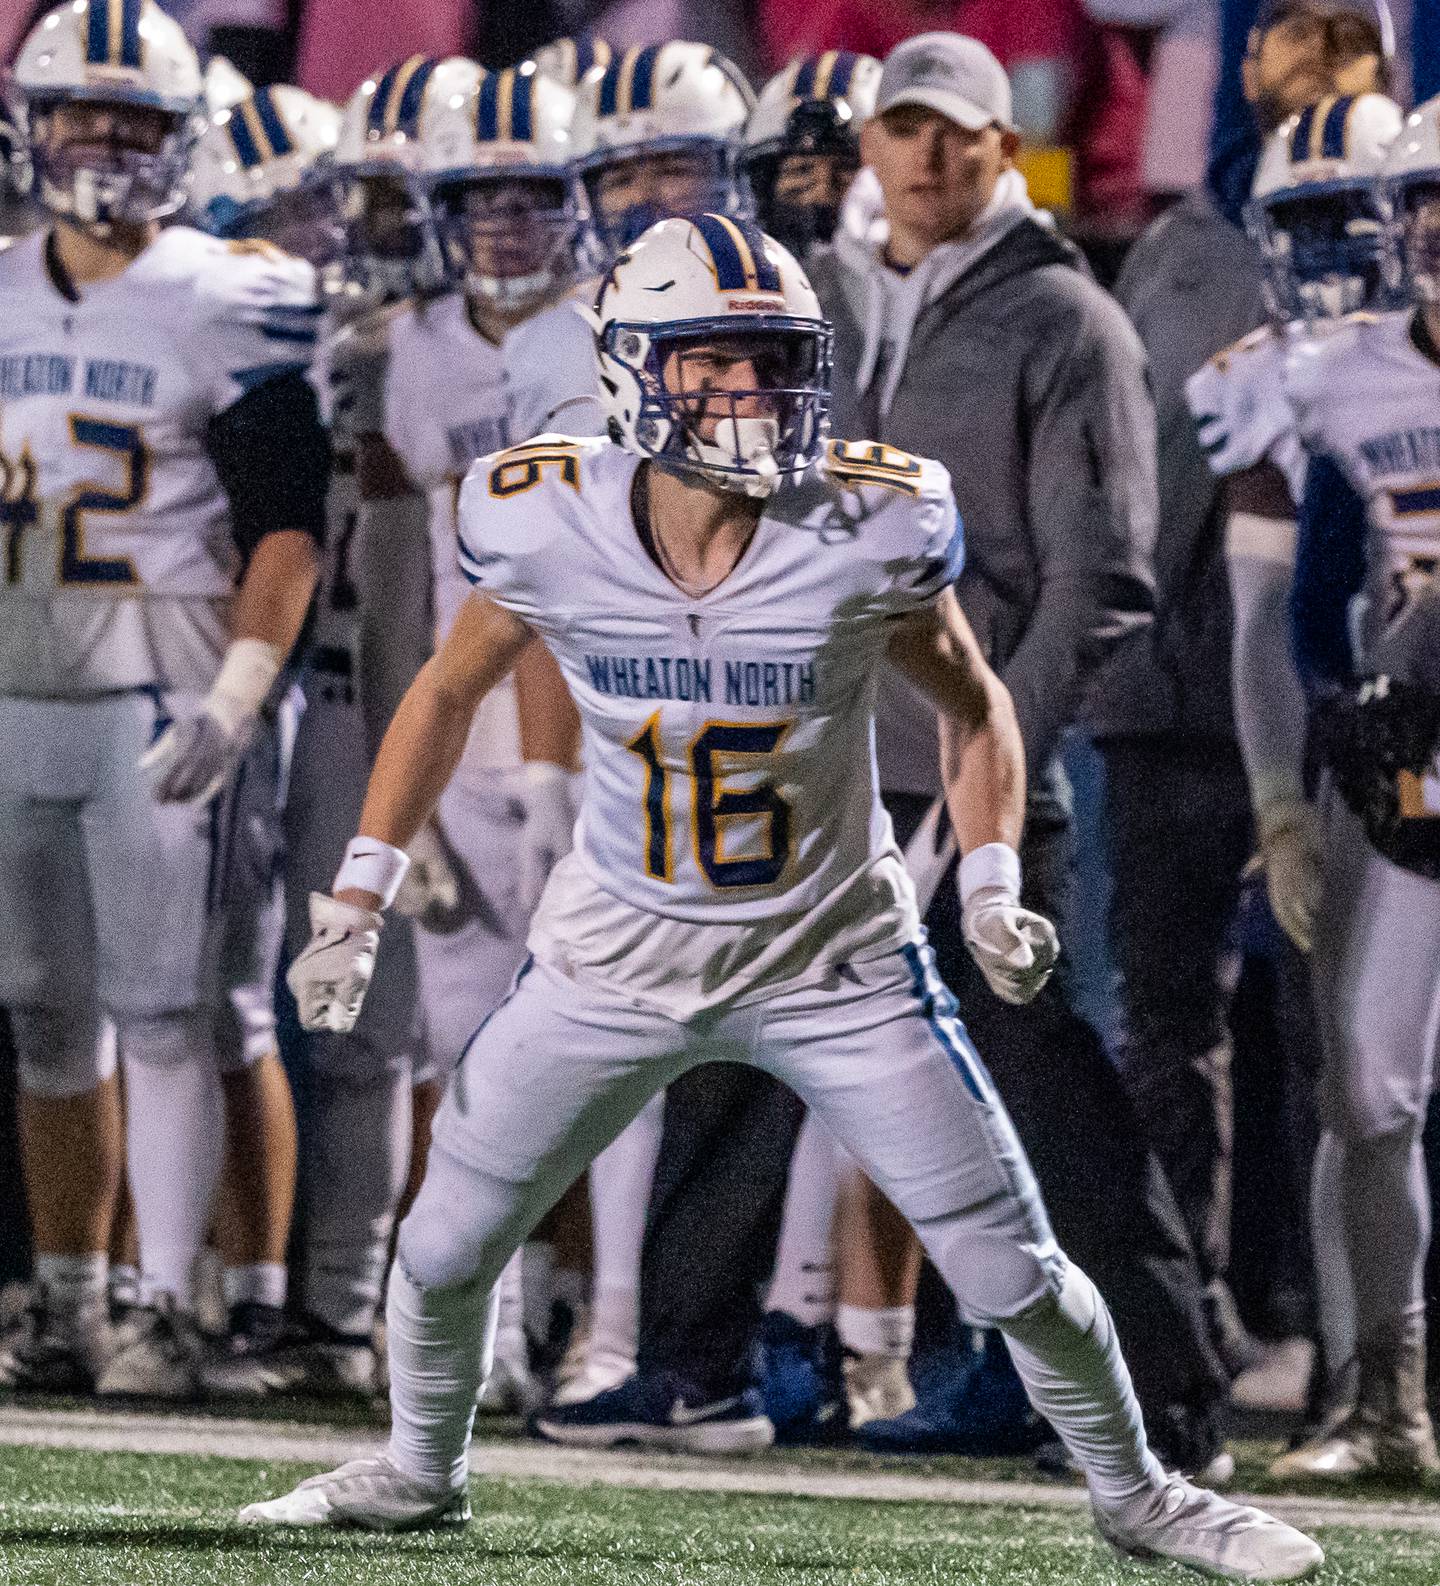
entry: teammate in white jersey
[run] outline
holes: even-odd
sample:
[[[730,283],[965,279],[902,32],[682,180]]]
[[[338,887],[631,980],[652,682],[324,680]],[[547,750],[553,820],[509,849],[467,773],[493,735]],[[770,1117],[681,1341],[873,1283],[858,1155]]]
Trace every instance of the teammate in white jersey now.
[[[1353,1278],[1357,1401],[1344,1424],[1279,1461],[1280,1472],[1344,1480],[1376,1469],[1421,1479],[1440,1469],[1425,1393],[1424,1270],[1432,1215],[1421,1142],[1440,1031],[1440,792],[1435,754],[1440,728],[1440,421],[1440,101],[1412,116],[1392,157],[1393,255],[1416,303],[1413,311],[1353,318],[1289,376],[1299,434],[1312,456],[1338,471],[1365,506],[1369,535],[1328,539],[1308,495],[1296,570],[1302,654],[1314,649],[1309,613],[1329,607],[1336,649],[1354,657],[1328,685],[1315,713],[1315,736],[1322,762],[1323,888],[1315,935],[1316,984],[1325,1059],[1320,1094],[1321,1122],[1339,1157],[1340,1234]],[[1349,609],[1345,562],[1361,574]]]
[[[200,93],[199,64],[179,29],[149,0],[80,1],[45,17],[23,46],[14,77],[23,95],[25,150],[49,227],[0,255],[0,420],[6,560],[0,594],[0,706],[8,749],[0,774],[0,904],[9,922],[0,951],[0,998],[13,1009],[39,1298],[33,1325],[5,1367],[18,1384],[131,1387],[124,1352],[106,1363],[105,1255],[119,1156],[118,1094],[99,1039],[103,1019],[114,1021],[125,1062],[127,1159],[138,1222],[145,1314],[127,1337],[134,1349],[163,1343],[189,1302],[190,1271],[208,1223],[220,1141],[215,1017],[232,1010],[216,988],[238,978],[215,957],[236,918],[226,888],[257,861],[235,843],[236,825],[252,827],[236,772],[304,617],[314,583],[329,451],[304,372],[315,333],[314,278],[297,260],[236,249],[186,228],[159,229],[180,206]],[[228,946],[252,954],[265,946],[253,936]]]
[[[1227,557],[1236,614],[1234,677],[1237,721],[1272,905],[1278,921],[1303,952],[1310,950],[1319,886],[1319,831],[1303,787],[1304,703],[1289,651],[1286,613],[1294,561],[1294,511],[1304,492],[1308,461],[1297,431],[1287,386],[1289,367],[1305,363],[1348,312],[1385,305],[1380,248],[1382,204],[1379,176],[1403,118],[1399,106],[1381,94],[1327,98],[1294,115],[1267,140],[1246,220],[1266,262],[1265,294],[1271,320],[1207,363],[1186,384],[1199,439],[1216,474],[1228,479]]]
[[[707,215],[657,226],[613,267],[596,306],[601,382],[621,446],[554,435],[481,461],[467,479],[460,506],[461,561],[479,587],[391,725],[335,895],[315,899],[316,938],[291,975],[307,1023],[350,1023],[367,981],[383,908],[404,870],[403,847],[460,760],[476,704],[538,636],[554,653],[582,712],[587,778],[574,851],[552,874],[513,993],[469,1044],[441,1107],[425,1183],[402,1228],[388,1304],[393,1416],[390,1448],[241,1512],[246,1521],[397,1528],[465,1519],[467,1450],[476,1389],[488,1365],[488,1295],[509,1253],[579,1168],[669,1079],[707,1059],[754,1062],[795,1086],[907,1213],[969,1312],[1002,1326],[1030,1392],[1087,1473],[1099,1527],[1120,1548],[1181,1559],[1236,1578],[1296,1579],[1319,1566],[1321,1549],[1294,1530],[1164,1473],[1150,1453],[1108,1313],[1093,1286],[1058,1250],[1011,1124],[936,975],[877,787],[873,748],[876,672],[889,653],[940,705],[948,795],[963,848],[967,935],[991,982],[1023,1000],[1045,983],[1058,950],[1051,927],[1018,904],[1024,765],[1012,708],[953,600],[962,539],[944,469],[882,446],[825,442],[830,332],[799,266],[751,225]]]
[[[551,315],[543,349],[526,327],[532,316],[562,302],[595,264],[585,196],[571,167],[568,136],[575,96],[527,64],[499,74],[475,68],[464,91],[454,93],[421,133],[429,205],[456,290],[440,300],[409,306],[392,324],[381,428],[390,466],[366,470],[388,490],[422,488],[429,496],[429,546],[430,598],[424,642],[443,642],[468,591],[456,555],[456,506],[463,477],[476,458],[552,426],[555,408],[575,391],[574,371],[592,363],[590,332],[570,308]],[[491,694],[475,723],[471,744],[423,840],[448,855],[458,894],[421,917],[417,943],[426,1044],[441,1072],[504,994],[523,958],[528,919],[552,865],[569,849],[574,819],[571,789],[580,728],[567,690],[550,655],[537,646],[511,680]],[[539,1397],[528,1367],[518,1260],[507,1270],[495,1376],[487,1392],[487,1408],[530,1410]],[[570,404],[569,425],[599,425],[598,403]]]

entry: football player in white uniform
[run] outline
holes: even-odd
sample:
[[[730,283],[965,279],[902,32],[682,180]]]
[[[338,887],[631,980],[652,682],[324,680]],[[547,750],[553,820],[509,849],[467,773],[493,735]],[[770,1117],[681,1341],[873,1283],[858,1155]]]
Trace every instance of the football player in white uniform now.
[[[879,445],[825,442],[830,330],[797,263],[749,223],[703,215],[656,225],[611,269],[595,309],[602,385],[620,445],[551,435],[480,461],[467,478],[460,504],[461,563],[479,587],[391,724],[335,894],[315,900],[316,937],[291,974],[306,1023],[352,1022],[409,840],[460,760],[477,704],[537,637],[554,652],[582,714],[586,779],[575,849],[552,873],[513,992],[468,1045],[441,1107],[424,1186],[402,1228],[388,1303],[393,1418],[390,1448],[241,1512],[247,1522],[387,1528],[458,1522],[468,1516],[467,1451],[476,1389],[488,1368],[490,1291],[510,1252],[585,1162],[666,1082],[695,1064],[725,1058],[762,1065],[802,1094],[911,1218],[968,1311],[1002,1326],[1030,1392],[1086,1472],[1100,1529],[1120,1549],[1182,1559],[1234,1578],[1298,1579],[1320,1565],[1321,1549],[1295,1530],[1164,1473],[1152,1456],[1104,1301],[1056,1246],[1020,1145],[923,942],[912,889],[879,799],[872,744],[877,670],[889,653],[940,706],[948,796],[966,858],[960,879],[973,949],[994,984],[1023,999],[1045,983],[1058,950],[1050,925],[1018,904],[1024,765],[1012,708],[950,594],[963,541],[944,469]],[[706,1407],[716,1425],[744,1417],[743,1405]]]
[[[16,1384],[149,1391],[135,1360],[187,1354],[191,1269],[208,1225],[220,1149],[216,1016],[245,1011],[217,990],[241,979],[217,952],[262,953],[261,932],[226,943],[244,909],[234,888],[269,886],[274,857],[254,854],[241,764],[312,597],[329,467],[328,445],[305,374],[316,332],[313,272],[283,255],[237,249],[185,227],[160,228],[181,207],[201,88],[198,61],[177,26],[149,0],[78,1],[46,16],[23,45],[15,72],[36,195],[51,224],[0,255],[0,446],[6,557],[0,593],[0,706],[9,747],[0,770],[0,885],[8,924],[0,951],[0,998],[12,1008],[21,1070],[24,1146],[36,1247],[37,1311],[4,1370]],[[119,1160],[119,1098],[99,1034],[106,1017],[116,1025],[126,1071],[126,1157],[137,1216],[144,1306],[112,1360],[104,1314],[105,1255]]]
[[[1289,643],[1289,608],[1295,561],[1296,513],[1309,467],[1287,390],[1287,369],[1308,359],[1350,311],[1386,302],[1379,247],[1383,202],[1379,177],[1403,115],[1388,97],[1328,98],[1293,116],[1270,137],[1263,154],[1247,219],[1264,258],[1269,322],[1214,359],[1191,378],[1186,390],[1211,467],[1228,480],[1226,553],[1235,619],[1233,678],[1236,723],[1248,780],[1270,903],[1276,919],[1301,952],[1311,951],[1321,886],[1322,824],[1305,791],[1306,702]],[[1312,1221],[1321,1336],[1320,1418],[1342,1412],[1353,1387],[1354,1321],[1351,1283],[1338,1224],[1339,1167],[1336,1141],[1322,1134],[1312,1171]]]
[[[552,426],[554,406],[572,394],[574,375],[549,390],[547,377],[592,363],[590,333],[577,312],[552,314],[541,360],[526,326],[533,315],[563,301],[595,264],[585,196],[569,160],[574,95],[529,64],[496,74],[471,66],[468,81],[427,120],[420,136],[428,203],[457,291],[402,311],[390,326],[382,431],[390,465],[366,469],[385,488],[423,489],[429,500],[429,556],[431,599],[417,643],[443,642],[468,591],[454,549],[460,484],[474,459]],[[549,654],[538,646],[483,706],[462,763],[421,840],[446,856],[456,895],[420,914],[417,946],[426,1044],[442,1073],[473,1031],[503,997],[524,956],[529,918],[552,865],[569,849],[574,821],[571,782],[577,764],[579,724],[566,686]],[[539,1398],[528,1367],[518,1259],[506,1270],[495,1374],[485,1408],[530,1410]],[[575,404],[570,424],[588,419],[598,429],[598,404]]]
[[[766,232],[802,260],[811,248],[832,240],[847,193],[860,168],[859,128],[873,112],[882,63],[873,57],[846,51],[830,51],[796,59],[765,85],[746,124],[741,165],[754,202],[757,219]]]
[[[1354,316],[1288,371],[1297,429],[1317,468],[1334,467],[1364,504],[1369,535],[1328,533],[1311,486],[1302,515],[1295,588],[1302,656],[1316,652],[1313,613],[1330,612],[1330,651],[1354,657],[1321,685],[1312,731],[1325,776],[1321,792],[1323,882],[1315,932],[1316,987],[1325,1059],[1319,1095],[1322,1125],[1338,1150],[1339,1228],[1353,1281],[1357,1403],[1347,1421],[1277,1462],[1278,1473],[1344,1480],[1377,1470],[1423,1480],[1440,1469],[1426,1398],[1424,1273],[1432,1213],[1421,1140],[1432,1083],[1440,1010],[1440,791],[1434,754],[1440,741],[1440,430],[1440,124],[1440,102],[1433,101],[1409,118],[1389,162],[1393,256],[1415,304],[1408,312]],[[1347,612],[1345,562],[1362,575]]]
[[[1303,493],[1307,464],[1285,385],[1287,367],[1304,361],[1346,314],[1383,303],[1380,172],[1403,118],[1399,106],[1381,94],[1327,98],[1290,118],[1266,143],[1247,220],[1264,256],[1270,321],[1192,375],[1186,389],[1199,437],[1215,472],[1230,479],[1227,557],[1236,611],[1234,678],[1237,725],[1249,779],[1270,897],[1278,921],[1302,951],[1310,951],[1319,885],[1319,831],[1303,789],[1304,706],[1288,645],[1286,612],[1294,563],[1294,510]]]

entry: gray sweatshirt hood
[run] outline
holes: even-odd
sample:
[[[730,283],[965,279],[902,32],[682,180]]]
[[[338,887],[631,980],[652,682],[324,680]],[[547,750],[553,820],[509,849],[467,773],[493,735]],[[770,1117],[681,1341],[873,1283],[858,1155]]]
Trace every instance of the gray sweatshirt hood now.
[[[878,408],[881,416],[888,412],[904,368],[915,326],[922,312],[977,266],[1019,223],[1026,221],[1048,228],[1053,224],[1048,213],[1038,210],[1030,199],[1023,175],[1014,167],[1003,172],[994,195],[967,236],[936,246],[915,268],[903,273],[885,263],[884,250],[888,235],[879,183],[868,169],[861,172],[848,196],[833,246],[844,271],[844,288],[852,311],[864,332],[864,347],[855,383],[859,392],[867,392],[876,379],[884,353],[885,367]]]

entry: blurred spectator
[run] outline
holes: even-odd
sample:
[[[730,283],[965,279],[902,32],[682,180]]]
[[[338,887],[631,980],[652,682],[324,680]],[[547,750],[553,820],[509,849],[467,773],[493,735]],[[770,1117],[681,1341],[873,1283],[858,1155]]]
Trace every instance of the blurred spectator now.
[[[1145,80],[1141,61],[1126,31],[1097,25],[1080,0],[949,0],[903,0],[889,7],[876,7],[863,0],[820,0],[801,6],[790,0],[761,0],[762,43],[776,66],[795,54],[840,47],[884,57],[901,41],[927,29],[948,29],[984,41],[1011,74],[1017,127],[1036,143],[1071,145],[1075,150],[1075,208],[1078,215],[1112,224],[1136,222],[1140,214],[1140,163],[1145,117]]]
[[[1155,506],[1153,421],[1142,352],[1133,331],[1067,245],[1035,213],[1016,168],[1009,84],[994,57],[975,40],[932,33],[891,54],[861,150],[879,181],[884,206],[813,261],[811,278],[836,329],[835,433],[874,439],[941,460],[948,468],[967,533],[967,564],[957,592],[982,646],[1012,692],[1025,745],[1030,793],[1023,854],[1027,904],[1055,918],[1064,939],[1070,906],[1070,800],[1056,756],[1090,671],[1114,641],[1147,625]],[[1077,1014],[1065,966],[1029,1007],[1008,1008],[991,995],[963,947],[954,880],[940,883],[927,921],[941,970],[1010,1110],[1048,1203],[1059,1241],[1107,1294],[1157,1446],[1181,1469],[1202,1469],[1219,1451],[1223,1375],[1206,1342],[1194,1259],[1177,1212],[1093,1029]],[[934,714],[896,682],[881,699],[880,773],[886,791],[932,798],[940,780]]]

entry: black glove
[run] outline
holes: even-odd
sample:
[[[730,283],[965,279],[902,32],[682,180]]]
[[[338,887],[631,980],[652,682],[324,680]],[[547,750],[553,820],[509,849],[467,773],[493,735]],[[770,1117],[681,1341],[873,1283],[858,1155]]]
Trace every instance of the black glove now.
[[[1381,675],[1324,696],[1312,711],[1312,744],[1341,798],[1360,819],[1373,846],[1392,862],[1428,877],[1440,879],[1440,810],[1426,810],[1421,780],[1433,772],[1440,745],[1440,694]]]

